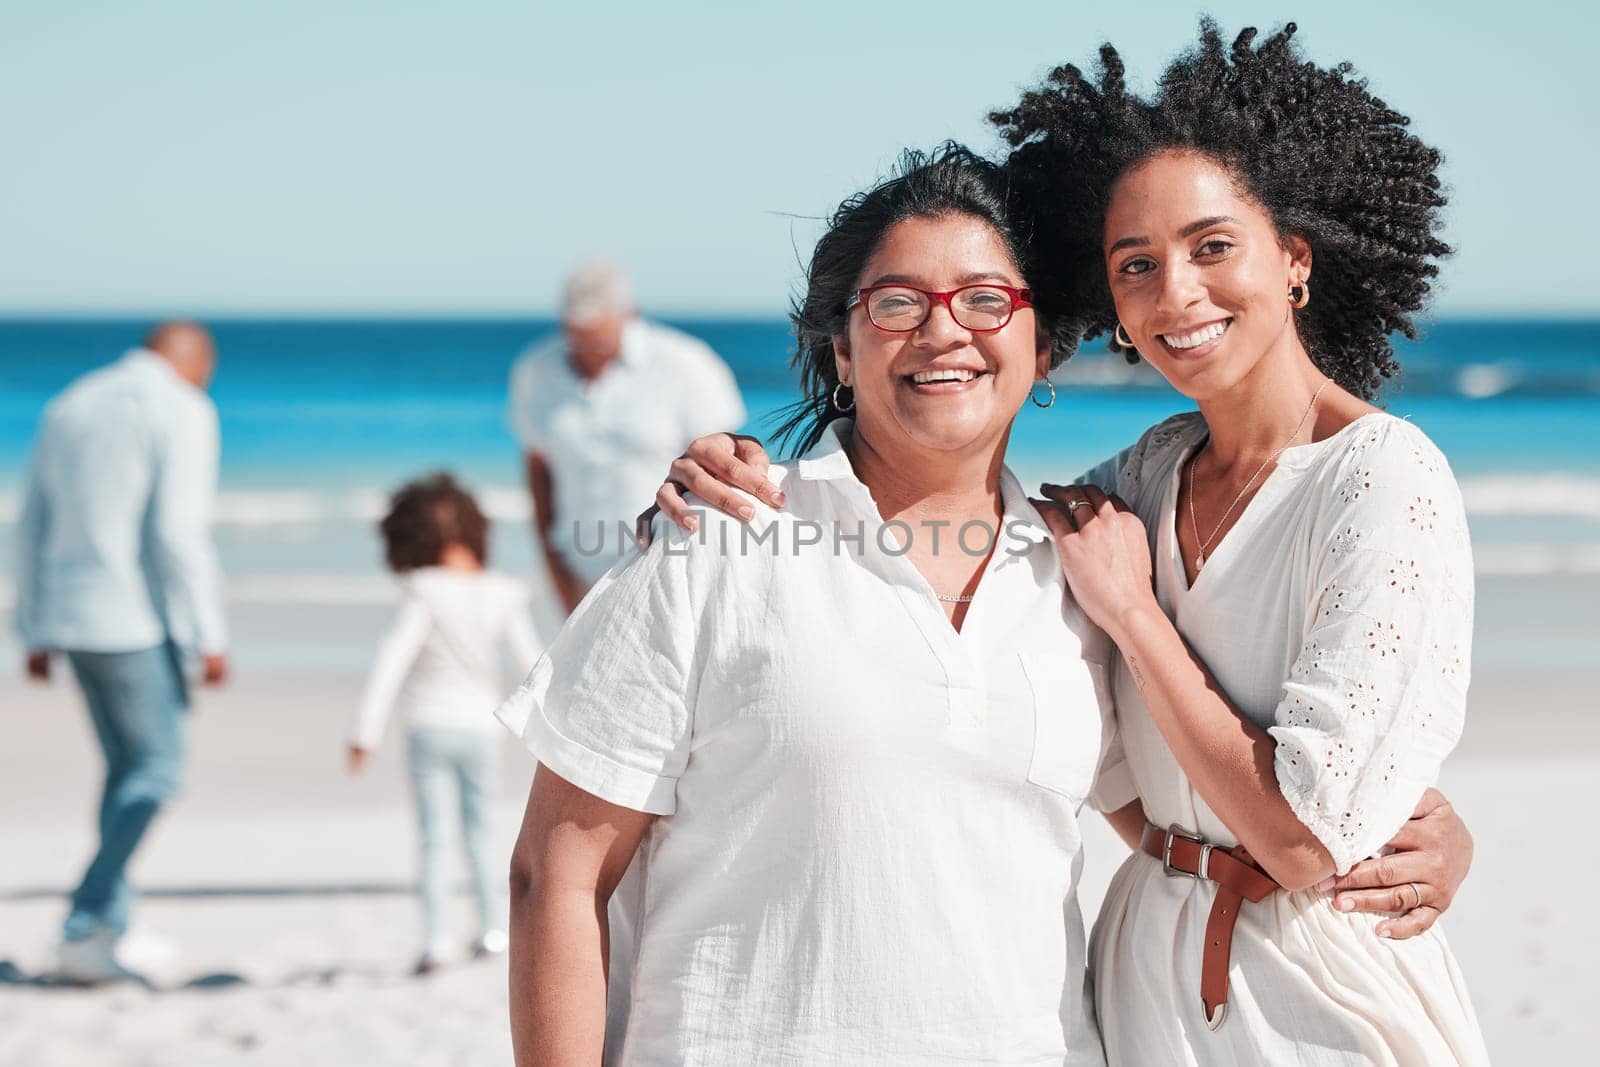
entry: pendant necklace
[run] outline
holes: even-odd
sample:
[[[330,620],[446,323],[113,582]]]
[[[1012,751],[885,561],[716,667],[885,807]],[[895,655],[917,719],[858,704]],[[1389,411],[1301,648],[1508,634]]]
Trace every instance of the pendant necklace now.
[[[1277,459],[1298,437],[1312,413],[1322,393],[1332,381],[1326,378],[1314,393],[1297,426],[1286,442],[1264,460],[1233,499],[1208,537],[1202,541],[1199,534],[1194,504],[1195,492],[1195,469],[1198,463],[1199,453],[1191,460],[1189,470],[1189,507],[1192,530],[1197,547],[1195,564],[1197,575],[1206,563],[1206,552],[1245,494],[1265,469]]]

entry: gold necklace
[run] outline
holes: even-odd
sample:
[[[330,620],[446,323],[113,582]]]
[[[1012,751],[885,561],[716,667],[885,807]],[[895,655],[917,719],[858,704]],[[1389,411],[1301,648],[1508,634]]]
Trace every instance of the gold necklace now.
[[[1267,458],[1255,471],[1236,495],[1209,536],[1203,542],[1200,538],[1194,504],[1195,493],[1194,489],[1195,471],[1200,453],[1196,454],[1189,467],[1189,507],[1192,531],[1197,545],[1197,552],[1195,564],[1197,574],[1206,562],[1206,552],[1244,495],[1269,464],[1273,463],[1297,438],[1311,415],[1320,396],[1332,380],[1327,377],[1315,392],[1290,438]]]

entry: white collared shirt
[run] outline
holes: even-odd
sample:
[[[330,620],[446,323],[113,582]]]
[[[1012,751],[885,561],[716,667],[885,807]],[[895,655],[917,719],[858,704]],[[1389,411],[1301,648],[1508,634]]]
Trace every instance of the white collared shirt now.
[[[747,414],[731,371],[703,342],[678,331],[636,318],[624,327],[620,356],[594,381],[585,381],[570,366],[565,339],[559,335],[536,344],[517,360],[511,373],[509,421],[525,452],[542,454],[549,467],[553,483],[554,519],[550,532],[551,543],[574,573],[592,584],[630,548],[634,520],[644,503],[652,501],[667,467],[697,435],[739,428]]]
[[[904,534],[880,540],[884,525],[841,444],[842,419],[803,460],[772,471],[789,498],[781,514],[762,507],[749,529],[708,509],[698,537],[672,529],[600,580],[524,684],[497,713],[549,769],[608,802],[659,815],[635,854],[631,950],[611,961],[632,1005],[611,1023],[608,1063],[1103,1063],[1100,1042],[1086,998],[1084,929],[1076,898],[1081,846],[1078,815],[1113,725],[1104,675],[1110,644],[1069,599],[1050,537],[1010,471],[1001,474],[1005,526],[959,634],[903,549]]]
[[[179,376],[165,358],[136,348],[119,361],[80,378],[50,402],[41,418],[19,523],[16,620],[21,641],[31,649],[119,652],[151,648],[170,638],[186,651],[208,654],[224,652],[227,642],[219,572],[209,531],[218,475],[219,435],[216,409],[207,395]]]

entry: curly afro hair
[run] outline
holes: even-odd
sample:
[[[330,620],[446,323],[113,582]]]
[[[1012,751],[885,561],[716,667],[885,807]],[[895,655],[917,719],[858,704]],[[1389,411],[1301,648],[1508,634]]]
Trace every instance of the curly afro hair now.
[[[1058,67],[1012,109],[990,114],[1012,151],[1005,165],[1016,188],[1039,206],[1036,286],[1056,286],[1076,313],[1057,320],[1058,341],[1069,344],[1111,332],[1117,324],[1102,255],[1104,217],[1117,178],[1143,160],[1165,150],[1193,150],[1215,159],[1232,172],[1242,191],[1265,207],[1281,234],[1298,234],[1313,248],[1314,300],[1295,315],[1300,337],[1321,370],[1350,392],[1370,400],[1397,369],[1389,334],[1416,337],[1413,315],[1425,304],[1439,259],[1451,252],[1436,236],[1445,199],[1437,173],[1441,155],[1406,130],[1409,120],[1372,94],[1347,62],[1326,70],[1304,60],[1292,40],[1297,26],[1291,22],[1256,47],[1257,29],[1245,28],[1228,48],[1215,22],[1204,19],[1199,45],[1171,62],[1150,100],[1128,92],[1123,61],[1111,44],[1101,46],[1098,74],[1091,80],[1072,64]]]

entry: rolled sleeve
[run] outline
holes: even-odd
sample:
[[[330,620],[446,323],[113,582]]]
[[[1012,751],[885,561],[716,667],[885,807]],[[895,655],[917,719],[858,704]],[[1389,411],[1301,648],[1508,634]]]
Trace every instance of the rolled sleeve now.
[[[692,741],[694,688],[703,654],[697,631],[704,601],[698,558],[710,554],[690,552],[688,537],[680,532],[657,541],[647,552],[617,565],[596,584],[519,689],[495,713],[537,759],[576,786],[608,802],[657,815],[671,814],[676,808],[676,785],[687,764]]]
[[[1103,743],[1093,788],[1088,798],[1089,804],[1097,810],[1106,813],[1117,811],[1138,798],[1138,792],[1123,744],[1114,701],[1114,672],[1121,669],[1120,657],[1112,657],[1106,668],[1107,687],[1102,699]],[[1074,480],[1074,484],[1097,486],[1108,494],[1121,492],[1119,476],[1135,449],[1130,447],[1082,472]]]
[[[509,725],[511,717],[521,717],[525,722],[519,734],[528,749],[538,760],[569,782],[610,803],[651,814],[670,815],[676,810],[677,775],[630,766],[587,744],[565,735],[547,713],[544,705],[535,694],[520,692],[502,708],[501,720]],[[513,707],[518,701],[527,705],[520,710]]]
[[[1109,637],[1089,620],[1074,603],[1071,611],[1081,619],[1079,625],[1085,634],[1085,656],[1093,681],[1100,722],[1100,746],[1093,782],[1086,798],[1091,807],[1102,812],[1111,812],[1121,809],[1138,797],[1138,792],[1123,744],[1116,704],[1116,672],[1121,669],[1120,657]]]
[[[1092,807],[1104,813],[1115,812],[1137,799],[1139,795],[1113,714],[1106,716],[1105,734],[1107,741],[1103,748],[1093,788],[1088,799]]]

